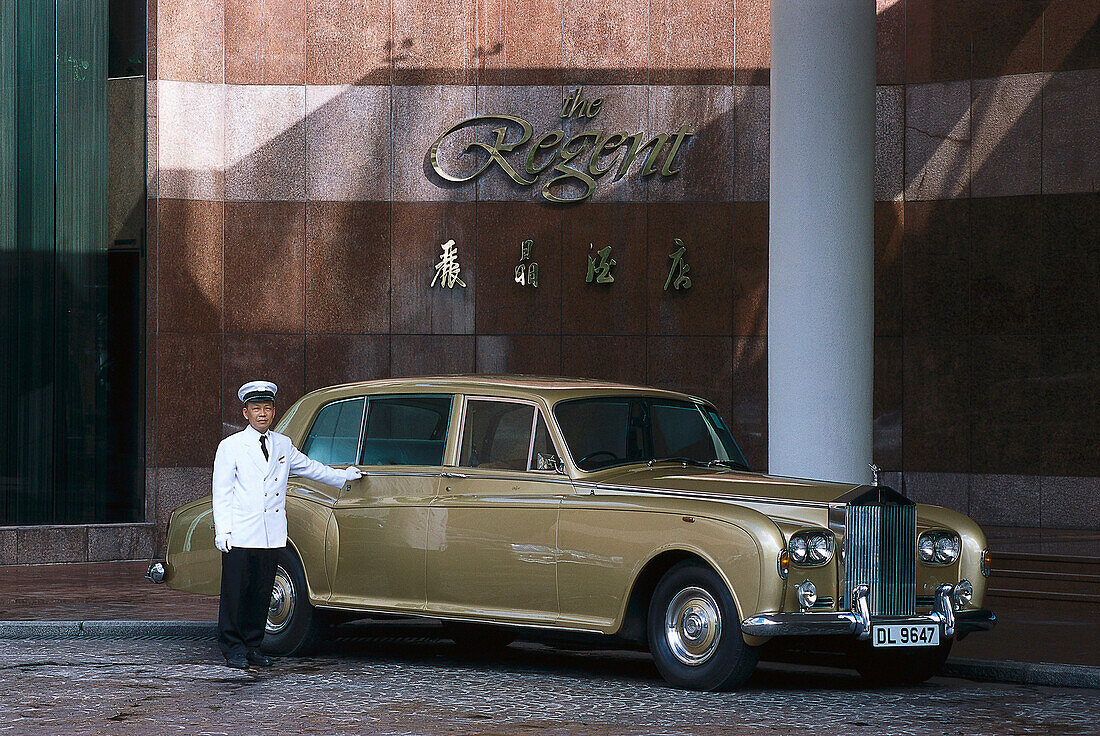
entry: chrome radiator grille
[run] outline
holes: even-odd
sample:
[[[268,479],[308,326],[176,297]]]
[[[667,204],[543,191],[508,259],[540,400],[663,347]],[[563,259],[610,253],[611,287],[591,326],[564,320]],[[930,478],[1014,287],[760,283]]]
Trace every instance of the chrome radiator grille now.
[[[916,527],[915,506],[909,502],[904,504],[846,505],[845,510],[845,534],[844,543],[845,565],[845,601],[850,605],[855,587],[862,584],[868,585],[870,590],[869,601],[871,615],[914,615],[916,607],[915,590]]]

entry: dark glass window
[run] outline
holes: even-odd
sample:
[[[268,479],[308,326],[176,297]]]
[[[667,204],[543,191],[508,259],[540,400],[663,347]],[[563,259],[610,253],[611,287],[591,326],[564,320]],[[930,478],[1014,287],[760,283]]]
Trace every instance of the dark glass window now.
[[[528,466],[535,407],[527,404],[481,400],[472,400],[467,403],[459,465],[469,467],[515,470],[525,470]]]
[[[323,407],[319,412],[303,444],[302,451],[312,459],[327,465],[349,465],[355,463],[364,408],[365,400],[360,398],[333,402]]]
[[[360,458],[360,465],[442,465],[452,400],[452,396],[424,395],[387,397],[370,397],[368,401],[363,446]]]

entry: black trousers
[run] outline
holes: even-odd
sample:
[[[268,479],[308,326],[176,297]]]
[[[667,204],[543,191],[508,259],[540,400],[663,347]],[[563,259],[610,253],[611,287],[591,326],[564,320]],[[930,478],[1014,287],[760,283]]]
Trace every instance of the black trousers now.
[[[274,580],[277,559],[280,549],[234,547],[227,553],[222,553],[222,570],[218,630],[219,646],[226,657],[246,655],[248,651],[259,648],[263,639]]]

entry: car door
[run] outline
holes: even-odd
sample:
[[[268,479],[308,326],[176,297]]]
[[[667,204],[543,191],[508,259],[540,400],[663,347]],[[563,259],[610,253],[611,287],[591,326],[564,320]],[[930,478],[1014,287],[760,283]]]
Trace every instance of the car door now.
[[[445,468],[439,494],[432,506],[429,524],[427,593],[429,611],[465,617],[540,623],[556,621],[558,614],[556,570],[558,508],[562,498],[573,491],[567,477],[552,468],[538,470],[539,455],[556,454],[542,414],[535,402],[501,398],[466,397],[461,415],[461,432],[455,452],[455,466]]]
[[[430,504],[438,489],[454,396],[444,394],[374,395],[367,398],[358,459],[364,478],[350,484],[334,506],[335,527],[329,539],[333,602],[359,607],[389,610],[422,610],[425,605],[426,542]]]

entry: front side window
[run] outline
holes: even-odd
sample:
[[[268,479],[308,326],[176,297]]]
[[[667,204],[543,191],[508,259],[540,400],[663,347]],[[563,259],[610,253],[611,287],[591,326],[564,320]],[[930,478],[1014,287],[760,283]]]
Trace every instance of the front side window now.
[[[368,403],[360,465],[441,465],[446,441],[452,398],[448,395],[371,396]]]
[[[470,400],[467,404],[459,464],[465,467],[486,468],[523,471],[527,469],[533,428],[535,407],[528,404],[486,400]]]
[[[365,401],[362,397],[357,399],[335,401],[323,407],[319,412],[302,446],[302,452],[314,460],[327,465],[349,465],[355,463]]]
[[[711,407],[686,400],[658,397],[596,397],[559,402],[552,410],[577,466],[586,471],[622,464],[673,459],[704,464],[724,464],[741,469],[749,470],[743,456],[720,417]]]

